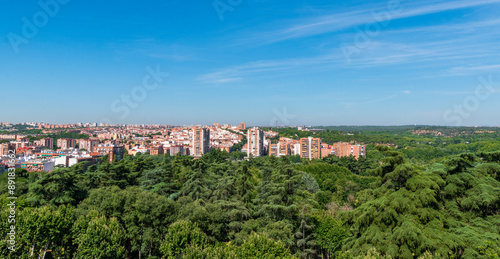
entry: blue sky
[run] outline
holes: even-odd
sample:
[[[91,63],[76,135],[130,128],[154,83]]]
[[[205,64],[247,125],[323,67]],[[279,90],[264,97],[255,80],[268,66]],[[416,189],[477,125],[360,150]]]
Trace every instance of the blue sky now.
[[[335,1],[227,0],[205,1],[125,1],[116,2],[64,0],[42,0],[46,7],[36,2],[9,2],[0,9],[0,82],[1,104],[0,121],[20,122],[29,121],[56,123],[88,122],[186,124],[237,123],[244,121],[251,125],[314,125],[401,125],[405,124],[448,125],[500,125],[500,0],[454,1]],[[149,84],[159,83],[152,87],[145,87],[144,80]],[[155,69],[159,82],[150,73]]]

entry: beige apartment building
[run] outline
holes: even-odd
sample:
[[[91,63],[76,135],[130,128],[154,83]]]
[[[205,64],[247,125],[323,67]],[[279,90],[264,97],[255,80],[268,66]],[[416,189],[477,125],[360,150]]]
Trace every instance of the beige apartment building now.
[[[198,127],[193,127],[192,130],[193,134],[193,138],[191,148],[191,155],[195,157],[200,157],[210,151],[210,129],[206,128]]]
[[[248,142],[247,145],[247,154],[248,156],[252,155],[254,157],[258,157],[263,156],[265,152],[264,147],[264,132],[260,129],[257,127],[256,127],[249,129],[247,132],[247,138]]]
[[[321,139],[319,138],[315,138],[310,137],[306,138],[302,138],[299,140],[300,146],[300,157],[303,158],[307,158],[311,160],[314,159],[320,159],[321,157]]]

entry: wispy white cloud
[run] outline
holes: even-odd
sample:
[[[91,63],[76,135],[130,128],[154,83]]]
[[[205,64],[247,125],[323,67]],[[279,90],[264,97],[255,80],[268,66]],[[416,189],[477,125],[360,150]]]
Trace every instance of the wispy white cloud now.
[[[500,73],[500,64],[496,64],[494,65],[488,65],[470,66],[466,66],[454,67],[448,70],[448,73],[450,73],[450,75],[469,75],[485,73],[491,72],[495,72]]]
[[[456,23],[441,25],[420,26],[402,29],[388,29],[384,31],[384,35],[391,36],[406,35],[430,35],[430,33],[438,33],[442,36],[450,34],[455,34],[453,35],[462,34],[469,34],[480,28],[496,26],[500,25],[500,19],[493,19],[489,20],[467,21]]]
[[[324,55],[326,56],[319,56],[307,58],[268,60],[264,60],[246,63],[246,64],[225,68],[215,72],[205,74],[198,77],[198,80],[204,83],[220,84],[225,83],[230,83],[239,81],[246,76],[253,76],[270,72],[287,71],[300,68],[301,69],[308,66],[331,62],[339,62],[339,58],[336,59],[332,56]]]
[[[153,57],[151,58],[159,59],[175,61],[185,61],[196,60],[195,56],[192,54],[180,55],[182,54],[171,54],[155,53],[151,53],[147,56]]]
[[[428,2],[420,6],[413,6],[409,5],[405,7],[403,12],[394,16],[393,19],[397,19],[406,18],[424,15],[430,14],[459,9],[472,7],[486,5],[491,4],[500,3],[500,0],[478,0],[474,1],[466,0],[459,1],[445,1],[440,3],[436,3],[435,1]],[[406,6],[403,0],[401,4]]]
[[[238,77],[229,77],[223,73],[218,72],[218,73],[207,74],[201,77],[200,78],[201,81],[208,83],[216,84],[220,84],[233,83],[238,82],[242,80],[242,78]]]
[[[334,39],[313,51],[323,53],[306,57],[279,59],[262,60],[220,69],[214,72],[203,75],[197,78],[202,82],[219,84],[243,81],[246,77],[270,74],[288,74],[298,71],[312,70],[321,71],[337,69],[366,68],[406,64],[425,66],[427,68],[433,68],[431,72],[423,76],[430,77],[440,77],[453,75],[477,74],[484,71],[492,71],[499,67],[493,66],[483,66],[471,67],[467,64],[482,64],[488,61],[492,64],[500,55],[500,47],[497,43],[500,37],[497,33],[500,23],[500,19],[493,19],[432,26],[420,26],[404,29],[388,30],[378,37],[371,39],[370,43],[358,55],[354,55],[348,64],[339,47],[337,36],[332,36]],[[351,39],[355,36],[351,34],[343,36]],[[445,8],[442,6],[431,10],[435,10]],[[454,67],[450,68],[451,63]]]
[[[298,71],[303,72],[307,70],[316,71],[324,71],[340,69],[363,68],[368,68],[407,64],[416,64],[420,63],[428,67],[436,66],[440,68],[434,71],[442,76],[456,75],[477,74],[500,69],[500,65],[469,67],[456,67],[442,72],[441,64],[445,66],[452,61],[456,64],[469,60],[483,60],[491,57],[491,54],[482,50],[489,49],[481,44],[462,42],[460,39],[456,40],[446,40],[429,43],[416,42],[412,44],[408,44],[374,41],[364,54],[354,58],[348,65],[339,50],[335,53],[308,57],[267,60],[262,60],[224,68],[199,76],[198,80],[204,83],[213,84],[221,84],[239,82],[244,80],[248,77],[275,75],[279,72],[283,75],[296,73]]]
[[[121,55],[127,55],[131,54],[145,56],[152,58],[157,59],[172,61],[192,61],[198,59],[199,48],[179,43],[161,42],[154,38],[142,38],[133,40],[122,42],[113,43],[112,45],[115,50],[115,52]]]
[[[434,95],[453,96],[471,96],[476,95],[476,91],[474,90],[460,90],[452,91],[440,90],[437,90],[433,91],[429,91],[423,92],[424,94],[429,95]],[[491,90],[490,94],[500,94],[500,88],[497,87]]]
[[[383,5],[376,7],[370,5],[358,7],[354,10],[343,10],[330,14],[308,19],[297,20],[290,25],[281,26],[281,28],[262,32],[254,33],[249,36],[241,37],[237,40],[240,43],[246,43],[254,45],[263,45],[293,39],[340,31],[346,29],[368,24],[390,20],[394,20],[419,16],[447,11],[459,9],[500,3],[500,0],[479,0],[475,1],[465,0],[457,1],[445,1],[437,2],[433,1],[419,2],[418,4],[405,1],[399,2],[399,5],[392,9],[388,9],[387,5]],[[375,13],[385,13],[390,15],[381,15],[376,17]]]
[[[443,95],[447,96],[460,95],[473,95],[474,93],[474,91],[431,91],[426,93],[426,94]]]

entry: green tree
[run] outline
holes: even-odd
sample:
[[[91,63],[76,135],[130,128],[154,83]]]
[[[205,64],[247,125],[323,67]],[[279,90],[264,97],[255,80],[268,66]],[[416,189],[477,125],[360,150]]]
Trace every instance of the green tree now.
[[[49,206],[45,206],[38,208],[25,208],[21,210],[17,209],[17,214],[15,220],[16,243],[15,252],[3,255],[3,256],[13,258],[32,258],[34,257],[45,258],[48,253],[54,257],[63,256],[67,256],[72,251],[72,238],[70,232],[74,219],[73,208],[62,205],[60,208],[53,208]],[[7,253],[9,252],[6,247],[7,244],[2,239],[0,246]],[[4,231],[3,236],[7,236],[7,227]]]
[[[104,216],[99,216],[98,211],[92,211],[85,216],[79,218],[75,223],[73,228],[73,232],[75,236],[75,242],[78,246],[77,250],[75,254],[75,258],[126,258],[125,246],[125,232],[119,223],[117,219],[113,217],[108,219]]]
[[[206,235],[196,224],[189,221],[181,220],[170,225],[169,229],[164,241],[161,246],[160,249],[163,255],[163,258],[173,258],[178,257],[184,254],[186,248],[193,246],[197,246],[203,249],[208,243],[208,239]]]
[[[282,242],[273,240],[264,234],[260,234],[252,233],[249,238],[241,246],[236,248],[236,254],[237,258],[263,258],[267,259],[276,258],[287,258],[291,259],[294,258],[290,253],[290,252]]]
[[[317,251],[314,249],[316,245],[315,237],[315,233],[313,231],[316,225],[311,225],[307,223],[305,218],[303,218],[300,223],[300,225],[295,234],[297,248],[301,258],[313,258],[316,254]]]
[[[76,172],[73,170],[76,168],[59,168],[50,173],[42,173],[41,177],[33,183],[29,185],[29,191],[27,195],[27,201],[36,206],[48,204],[56,205],[69,204],[76,205],[79,201],[83,199],[85,194],[83,190],[81,190],[77,184]]]
[[[318,226],[314,230],[315,235],[316,239],[316,243],[320,246],[322,250],[322,254],[327,256],[329,258],[338,251],[340,251],[345,240],[348,236],[348,230],[341,220],[334,218],[326,214],[321,214],[316,216]]]
[[[144,255],[159,256],[159,245],[167,230],[167,226],[174,221],[177,210],[174,202],[163,196],[147,191],[143,190],[136,186],[130,187],[124,190],[115,186],[113,187],[107,187],[91,191],[88,198],[81,203],[78,208],[78,214],[85,215],[93,210],[99,211],[108,218],[115,217],[125,231],[124,235],[125,239],[125,246],[128,255],[139,257]]]

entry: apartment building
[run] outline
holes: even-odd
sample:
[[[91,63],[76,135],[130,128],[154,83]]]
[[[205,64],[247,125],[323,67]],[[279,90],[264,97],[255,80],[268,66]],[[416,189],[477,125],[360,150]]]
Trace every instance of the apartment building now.
[[[238,126],[237,128],[240,130],[246,130],[246,122],[241,122]]]
[[[248,143],[247,150],[247,157],[251,155],[255,157],[263,156],[265,152],[264,147],[264,132],[260,129],[257,127],[256,127],[249,129],[247,132],[247,141],[248,139],[247,145]]]
[[[269,156],[274,156],[278,157],[283,156],[288,156],[292,154],[292,145],[289,143],[284,142],[280,142],[276,144],[271,144],[269,147]]]
[[[10,143],[3,143],[5,144],[0,144],[0,157],[5,156],[6,156],[10,155],[9,150],[11,150],[14,154],[16,151],[15,145],[14,145]]]
[[[54,146],[54,140],[51,138],[44,138],[39,140],[40,146],[45,148],[52,149]]]
[[[366,157],[366,145],[353,145],[349,148],[351,148],[350,152],[351,152],[350,154],[354,156],[358,161],[359,157],[364,156]]]
[[[150,155],[162,155],[164,154],[164,150],[163,145],[158,145],[160,146],[151,147],[150,150]]]
[[[111,164],[115,159],[119,160],[123,159],[124,151],[124,147],[123,145],[103,144],[96,146],[96,152],[99,152],[108,155],[108,159]]]
[[[29,147],[30,145],[30,143],[29,142],[15,141],[11,141],[10,144],[12,144],[16,150],[23,148]]]
[[[75,148],[76,144],[76,140],[75,139],[71,139],[63,138],[57,140],[57,147],[63,149],[70,149]]]
[[[192,130],[193,136],[191,148],[191,152],[192,156],[196,157],[200,157],[204,154],[208,153],[210,150],[210,129],[206,128],[197,127],[193,127]]]
[[[269,151],[268,149],[269,156],[272,156],[279,157],[279,150],[278,145],[280,144],[270,144],[269,147]]]
[[[94,152],[95,148],[99,145],[99,140],[95,139],[81,139],[79,142],[79,149],[84,149],[90,152]]]
[[[309,138],[302,138],[299,140],[300,148],[300,157],[303,158],[307,158],[311,160],[314,159],[320,159],[321,157],[321,139],[319,138],[307,137]]]
[[[186,149],[185,151],[184,146],[178,145],[174,145],[169,148],[169,152],[171,156],[174,156],[178,154],[182,155],[186,155]]]
[[[345,142],[337,142],[339,143],[334,143],[332,146],[335,151],[335,155],[338,157],[342,157],[353,156],[357,159],[361,156],[366,156],[366,145],[352,145],[351,143]]]
[[[56,163],[49,161],[29,161],[25,162],[21,162],[21,168],[25,169],[30,172],[36,171],[40,171],[51,172],[54,168],[54,164]]]

